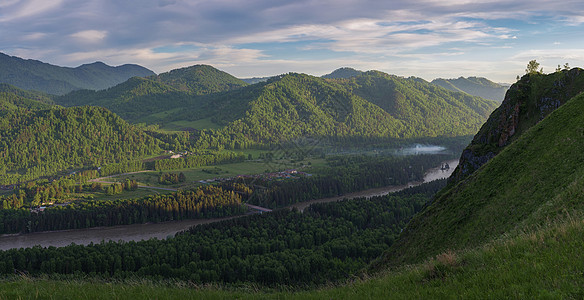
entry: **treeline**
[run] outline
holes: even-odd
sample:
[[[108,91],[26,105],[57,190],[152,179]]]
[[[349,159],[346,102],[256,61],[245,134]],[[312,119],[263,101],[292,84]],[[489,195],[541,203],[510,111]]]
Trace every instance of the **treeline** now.
[[[159,142],[105,109],[96,107],[75,107],[73,108],[55,108],[37,111],[17,110],[5,111],[0,114],[0,184],[10,184],[32,180],[45,176],[53,176],[61,171],[73,169],[82,169],[87,166],[95,167],[128,160],[159,152]]]
[[[169,185],[184,182],[186,179],[185,174],[181,172],[179,173],[161,173],[158,178],[158,182],[161,184]]]
[[[138,187],[138,183],[134,180],[126,180],[122,182],[104,186],[100,183],[93,182],[77,184],[76,181],[70,178],[65,177],[51,182],[45,180],[33,181],[23,184],[10,195],[0,196],[0,209],[16,209],[24,207],[34,208],[43,205],[49,205],[67,202],[77,194],[87,192],[104,192],[109,195],[119,194],[123,191],[135,191]]]
[[[243,153],[227,152],[216,152],[214,153],[196,154],[184,156],[179,158],[172,159],[156,160],[155,162],[154,169],[157,171],[171,170],[178,169],[190,168],[209,165],[223,163],[240,162],[245,160],[245,157]]]
[[[330,167],[317,170],[320,176],[302,177],[296,180],[278,181],[265,181],[258,179],[238,179],[239,181],[252,187],[254,192],[246,201],[250,203],[264,207],[274,208],[286,206],[295,203],[315,199],[342,195],[347,193],[391,185],[403,185],[413,181],[422,181],[426,171],[439,165],[446,157],[441,155],[425,155],[401,157],[379,157],[359,155],[355,156],[335,156],[326,158]]]
[[[108,278],[176,278],[197,283],[229,283],[252,282],[264,285],[304,285],[319,284],[350,277],[387,249],[412,216],[430,199],[429,193],[412,188],[398,195],[394,195],[314,205],[302,213],[297,211],[281,210],[270,213],[233,219],[211,224],[196,226],[172,239],[135,242],[105,242],[88,246],[71,245],[63,248],[42,248],[38,247],[0,251],[0,274],[24,273],[34,276],[45,274],[68,274],[87,275]],[[443,185],[434,183],[434,192]]]
[[[28,209],[6,209],[0,210],[0,234],[9,233],[24,233],[53,230],[76,229],[100,226],[112,226],[151,222],[161,222],[174,220],[221,217],[245,213],[248,209],[241,205],[241,196],[235,192],[212,186],[205,186],[192,191],[181,191],[165,195],[159,195],[149,196],[137,199],[123,199],[112,201],[102,201],[94,200],[74,202],[64,206],[57,206],[49,207],[40,212],[32,212]]]

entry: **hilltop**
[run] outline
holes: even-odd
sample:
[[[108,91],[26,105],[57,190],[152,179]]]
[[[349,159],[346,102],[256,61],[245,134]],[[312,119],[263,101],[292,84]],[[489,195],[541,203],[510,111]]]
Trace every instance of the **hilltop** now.
[[[322,78],[331,79],[345,79],[358,76],[362,74],[364,72],[348,67],[344,67],[337,69],[332,72],[328,74],[321,76]]]
[[[211,66],[205,65],[196,65],[188,67],[177,69],[148,78],[158,82],[163,83],[179,90],[188,92],[197,95],[209,94],[236,89],[247,85],[247,83],[225,72],[219,70]]]
[[[584,196],[584,161],[580,153],[584,150],[584,140],[581,135],[584,122],[584,93],[567,100],[568,95],[575,94],[575,85],[569,84],[580,80],[580,68],[548,75],[534,74],[527,75],[509,90],[503,107],[492,114],[491,120],[495,118],[515,122],[517,135],[507,141],[494,157],[473,173],[442,190],[430,205],[410,222],[400,237],[385,256],[385,261],[391,265],[416,262],[445,251],[475,247],[506,235],[513,235],[549,224],[565,216],[580,216],[584,211],[582,200]],[[512,103],[517,109],[511,110],[511,114],[530,118],[513,120],[502,113],[507,105]],[[548,105],[536,106],[553,94],[562,96],[550,103],[557,103],[555,111]],[[487,132],[497,134],[487,122],[475,140]],[[543,118],[539,123],[531,125],[537,121]]]
[[[132,77],[139,76],[141,77],[155,75],[155,73],[139,65],[129,64],[113,67],[100,62],[85,64],[75,68],[63,67],[53,65],[36,60],[26,60],[21,58],[0,53],[0,83],[6,83],[25,90],[33,90],[55,95],[62,95],[75,90],[84,89],[99,90],[114,86],[127,80]]]
[[[460,77],[455,79],[444,79],[440,78],[434,79],[431,83],[452,91],[465,93],[483,98],[500,102],[503,101],[506,92],[508,88],[508,86],[496,83],[482,77]]]
[[[475,136],[470,145],[463,151],[459,165],[450,180],[452,182],[460,181],[468,176],[520,136],[528,129],[573,97],[584,91],[584,74],[580,68],[574,68],[570,70],[566,70],[546,75],[542,74],[529,74],[524,76],[516,83],[510,87],[501,106],[496,109]]]

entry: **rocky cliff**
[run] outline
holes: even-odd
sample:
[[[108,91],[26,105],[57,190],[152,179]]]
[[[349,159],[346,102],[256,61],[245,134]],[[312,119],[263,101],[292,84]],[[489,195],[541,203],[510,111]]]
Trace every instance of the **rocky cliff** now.
[[[500,107],[495,110],[473,139],[471,143],[462,153],[459,165],[449,180],[449,184],[453,185],[467,177],[491,159],[516,139],[526,130],[536,124],[570,99],[584,91],[584,69],[574,68],[550,74],[527,74],[509,88]]]

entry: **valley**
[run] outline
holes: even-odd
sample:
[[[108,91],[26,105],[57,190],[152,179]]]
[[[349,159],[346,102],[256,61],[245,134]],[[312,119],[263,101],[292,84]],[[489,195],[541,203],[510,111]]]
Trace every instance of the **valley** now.
[[[584,74],[580,68],[558,68],[555,73],[527,72],[508,88],[481,77],[428,80],[344,67],[320,77],[294,72],[244,81],[208,65],[192,65],[156,75],[135,66],[114,68],[97,63],[73,69],[44,65],[55,77],[47,81],[64,80],[84,70],[130,74],[127,70],[146,72],[103,87],[61,84],[71,90],[34,90],[40,85],[2,83],[0,94],[0,297],[26,296],[30,289],[19,289],[25,279],[44,289],[62,281],[65,294],[94,281],[130,292],[133,288],[171,290],[173,294],[189,293],[229,298],[284,297],[343,298],[352,293],[361,297],[381,298],[389,290],[398,297],[476,296],[484,293],[507,296],[512,292],[501,286],[501,294],[478,282],[502,286],[495,275],[497,268],[507,268],[504,278],[520,286],[518,297],[549,294],[569,298],[582,293],[574,286],[582,280],[554,267],[581,245],[582,187],[583,161],[581,157]],[[546,269],[554,270],[555,283],[532,292],[533,284],[509,277],[538,276]],[[1,61],[12,62],[11,72],[39,65],[35,62],[0,56]],[[527,261],[536,267],[515,267]]]

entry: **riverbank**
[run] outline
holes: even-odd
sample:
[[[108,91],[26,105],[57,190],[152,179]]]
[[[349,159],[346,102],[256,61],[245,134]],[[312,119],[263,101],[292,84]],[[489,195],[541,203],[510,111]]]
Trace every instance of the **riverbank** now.
[[[159,223],[136,224],[108,227],[98,227],[94,228],[21,234],[0,235],[0,250],[7,250],[15,248],[25,248],[37,245],[44,247],[54,246],[55,247],[61,247],[69,245],[73,243],[80,245],[87,245],[91,243],[99,243],[103,241],[134,241],[147,240],[153,238],[164,239],[170,236],[174,236],[177,232],[183,231],[193,226],[211,223],[244,216],[243,215],[222,218],[184,220]],[[362,197],[367,197],[380,196],[395,192],[430,181],[448,177],[454,170],[458,164],[458,160],[451,160],[446,162],[450,165],[450,169],[442,171],[440,167],[432,168],[425,174],[423,182],[411,182],[405,185],[381,187],[334,197],[318,199],[294,204],[287,207],[291,209],[296,208],[301,211],[313,203],[331,202]]]

